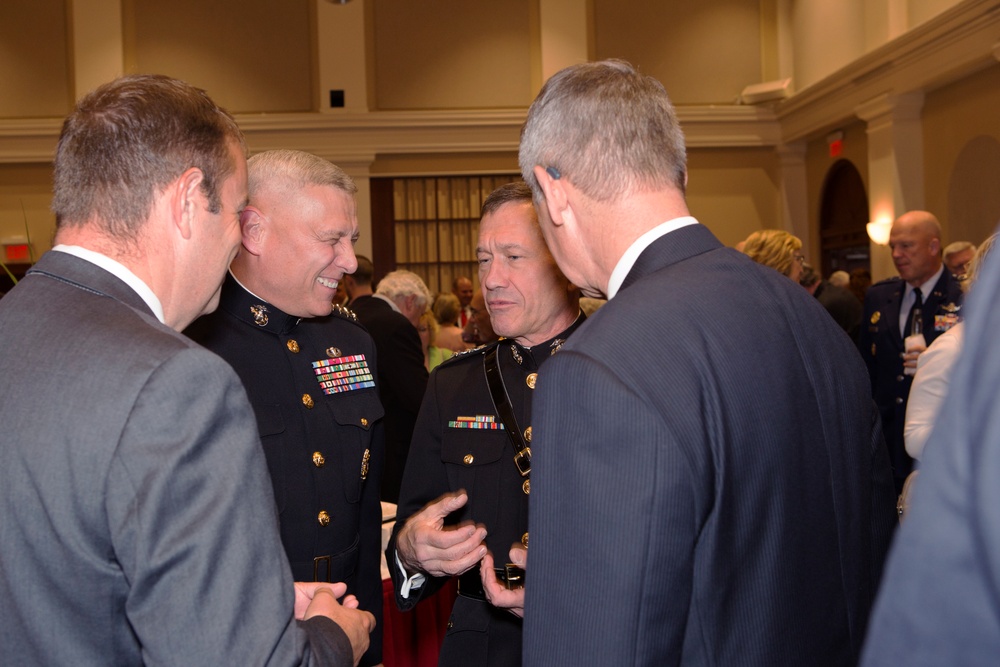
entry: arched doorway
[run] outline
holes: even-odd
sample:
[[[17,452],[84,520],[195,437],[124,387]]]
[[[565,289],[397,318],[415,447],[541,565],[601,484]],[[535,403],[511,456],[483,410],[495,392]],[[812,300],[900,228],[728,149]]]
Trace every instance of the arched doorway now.
[[[856,167],[848,159],[840,159],[831,166],[823,184],[820,213],[822,273],[825,277],[838,270],[850,271],[861,268],[870,270],[869,240],[865,226],[869,220],[869,207],[865,185]]]

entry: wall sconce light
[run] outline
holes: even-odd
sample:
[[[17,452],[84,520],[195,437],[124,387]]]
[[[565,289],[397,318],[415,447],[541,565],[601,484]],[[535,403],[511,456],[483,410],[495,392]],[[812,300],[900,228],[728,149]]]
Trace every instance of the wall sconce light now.
[[[866,227],[867,233],[871,241],[878,245],[888,245],[892,224],[891,220],[883,219],[867,223]]]

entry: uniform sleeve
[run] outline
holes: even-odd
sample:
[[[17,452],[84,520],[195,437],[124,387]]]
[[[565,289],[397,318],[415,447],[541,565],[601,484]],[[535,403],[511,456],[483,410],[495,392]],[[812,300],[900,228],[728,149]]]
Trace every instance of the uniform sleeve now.
[[[419,590],[412,590],[407,598],[401,597],[401,590],[405,579],[396,564],[396,539],[399,531],[409,517],[450,489],[445,466],[441,458],[442,424],[437,388],[438,372],[434,372],[431,376],[416,422],[402,481],[396,521],[386,552],[386,556],[394,586],[397,607],[403,611],[411,609],[422,599],[437,591],[447,579],[428,576]]]
[[[293,617],[293,590],[291,573],[280,542],[275,505],[252,411],[236,374],[219,357],[200,349],[185,349],[154,370],[133,406],[110,467],[106,491],[106,505],[115,558],[130,585],[124,611],[143,648],[144,663],[163,665],[225,664],[266,665],[352,664],[350,645],[339,627],[323,618],[297,623]]]
[[[678,664],[692,589],[698,484],[684,453],[658,412],[602,363],[565,350],[549,361],[539,378],[535,401],[529,558],[527,568],[524,650],[525,665]],[[642,632],[641,628],[659,627],[656,633]]]

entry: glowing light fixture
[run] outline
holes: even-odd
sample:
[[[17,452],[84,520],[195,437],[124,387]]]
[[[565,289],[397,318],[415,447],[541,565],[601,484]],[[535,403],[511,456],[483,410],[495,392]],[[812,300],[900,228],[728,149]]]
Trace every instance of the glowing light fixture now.
[[[867,223],[866,227],[867,233],[872,242],[878,245],[888,245],[892,223],[891,221],[887,219],[880,219],[875,221]]]

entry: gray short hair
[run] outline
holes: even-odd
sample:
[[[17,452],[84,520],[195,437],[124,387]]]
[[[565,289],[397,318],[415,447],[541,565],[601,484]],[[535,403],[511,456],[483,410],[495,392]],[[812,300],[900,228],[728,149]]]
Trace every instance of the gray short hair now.
[[[943,252],[943,256],[946,260],[950,256],[970,249],[974,252],[976,252],[976,247],[973,243],[966,241],[956,241],[944,247]]]
[[[280,149],[254,154],[248,161],[248,190],[250,199],[263,188],[282,190],[288,189],[297,190],[308,185],[329,186],[341,191],[353,197],[357,192],[357,186],[348,174],[339,167],[329,161],[309,153],[301,151]]]
[[[601,201],[612,201],[636,189],[672,186],[684,193],[686,174],[686,155],[685,140],[673,107],[662,84],[654,78],[640,74],[627,62],[618,59],[570,66],[549,79],[530,108],[521,136],[519,160],[523,178],[531,187],[537,200],[542,196],[532,169],[536,166],[551,167],[589,197]]]
[[[415,273],[405,270],[397,270],[389,273],[380,280],[375,293],[392,299],[393,301],[413,295],[417,297],[417,307],[422,311],[427,309],[432,300],[432,295],[423,280]]]

